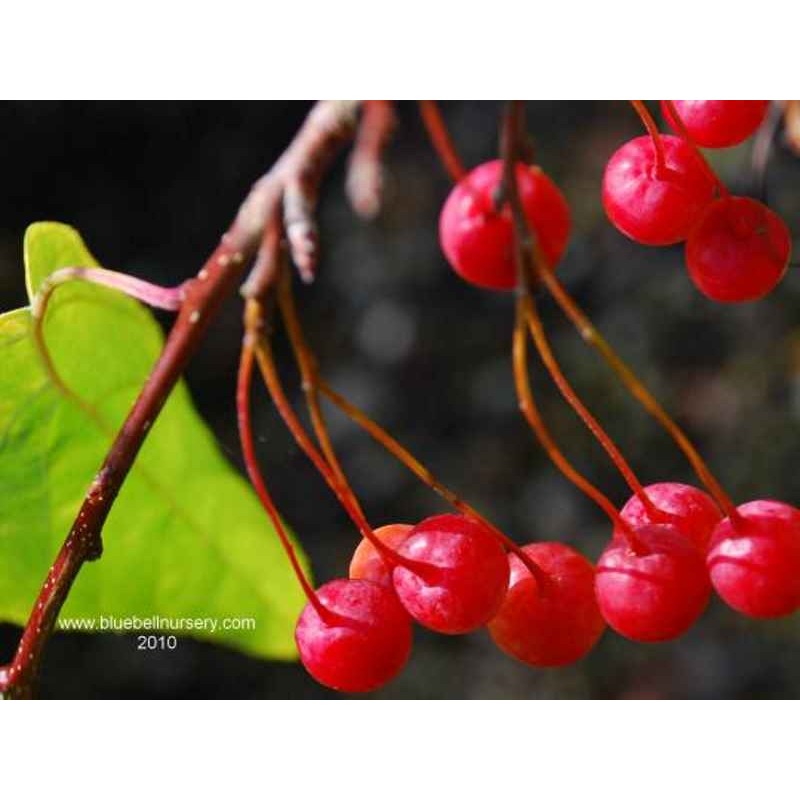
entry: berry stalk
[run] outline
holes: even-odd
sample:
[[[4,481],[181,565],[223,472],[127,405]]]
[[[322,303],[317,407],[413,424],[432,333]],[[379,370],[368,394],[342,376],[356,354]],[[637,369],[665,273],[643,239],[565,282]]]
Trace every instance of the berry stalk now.
[[[583,493],[595,502],[607,515],[615,528],[622,532],[634,552],[644,549],[632,528],[620,515],[616,507],[609,498],[574,468],[557,445],[539,412],[534,400],[528,370],[526,324],[532,313],[533,303],[531,284],[534,274],[528,265],[530,233],[520,198],[515,166],[518,160],[519,146],[523,132],[523,109],[520,101],[511,101],[504,116],[501,134],[501,153],[503,161],[503,193],[509,204],[512,216],[515,258],[518,276],[515,321],[512,342],[512,358],[515,386],[521,411],[548,456],[558,469]]]
[[[323,378],[317,377],[319,391],[356,424],[358,425],[415,475],[421,481],[461,513],[480,522],[490,530],[502,541],[506,548],[514,553],[541,584],[545,584],[548,578],[523,549],[471,505],[437,479],[433,473],[381,426],[337,392],[323,379]]]
[[[655,522],[669,522],[672,516],[656,507],[645,491],[643,486],[617,446],[599,422],[583,403],[564,375],[549,344],[535,301],[532,297],[525,306],[526,322],[537,350],[543,363],[560,392],[604,449],[615,466],[646,510],[649,517]]]
[[[655,152],[655,177],[658,179],[663,179],[667,169],[663,145],[660,133],[654,119],[643,102],[639,100],[631,100],[630,102],[643,124],[651,138]]]
[[[426,485],[441,496],[460,512],[482,523],[498,537],[506,547],[517,555],[542,586],[546,585],[547,577],[542,571],[514,541],[471,506],[443,484],[402,445],[367,415],[332,389],[319,375],[316,359],[304,337],[291,288],[290,276],[286,274],[279,284],[279,305],[301,375],[302,384],[314,430],[324,455],[335,477],[360,511],[357,500],[342,469],[331,442],[319,401],[319,392],[323,394],[347,416],[361,427]]]
[[[363,513],[356,495],[349,482],[333,447],[319,402],[318,383],[318,374],[316,360],[306,342],[298,316],[291,287],[291,276],[288,270],[284,270],[278,286],[278,303],[294,356],[301,375],[301,382],[311,423],[321,450],[342,492],[347,496],[357,513],[363,517]]]
[[[295,550],[285,530],[279,513],[261,475],[254,449],[252,431],[250,407],[250,394],[254,356],[254,347],[251,333],[247,331],[242,345],[236,392],[237,421],[241,448],[246,469],[251,483],[261,503],[271,520],[276,533],[291,565],[292,569],[308,600],[323,620],[328,624],[336,624],[336,615],[323,605],[317,596],[300,563]]]
[[[552,295],[562,310],[575,326],[584,342],[597,351],[634,398],[666,431],[687,459],[702,483],[726,515],[736,518],[737,514],[735,505],[713,474],[705,461],[684,432],[599,332],[583,311],[577,305],[560,282],[545,265],[541,254],[534,245],[533,251],[536,274]]]
[[[563,475],[585,495],[595,502],[608,517],[614,527],[622,531],[632,546],[636,547],[636,538],[631,528],[620,515],[614,503],[600,490],[573,467],[556,443],[545,423],[534,400],[528,372],[526,319],[528,313],[526,307],[530,302],[530,298],[522,293],[517,299],[512,345],[512,357],[515,386],[519,403],[519,408],[546,454]]]
[[[282,419],[298,445],[312,462],[331,489],[348,515],[364,537],[368,539],[388,562],[393,565],[401,565],[418,574],[422,575],[434,571],[428,566],[404,557],[384,544],[375,534],[358,505],[354,503],[348,491],[337,480],[328,464],[320,452],[314,445],[291,406],[285,393],[275,365],[270,340],[264,333],[263,307],[259,301],[249,298],[245,315],[254,344],[254,352],[264,381],[273,403]]]
[[[703,484],[725,514],[731,518],[735,524],[741,521],[735,505],[715,477],[702,457],[686,435],[598,331],[590,320],[575,302],[549,267],[547,261],[531,231],[523,212],[516,191],[508,191],[515,228],[515,237],[520,263],[528,266],[521,271],[518,291],[530,295],[529,284],[534,276],[544,284],[564,313],[573,323],[584,341],[596,350],[611,368],[629,392],[664,428],[685,456]],[[510,123],[506,124],[507,133],[506,138],[518,137],[522,118],[517,111],[516,133]],[[507,177],[513,176],[510,164],[507,170]],[[507,180],[512,190],[517,186]],[[513,150],[512,145],[506,145],[506,150]]]
[[[451,179],[457,183],[466,175],[466,170],[458,154],[435,101],[421,100],[419,104],[421,115],[431,142],[440,160]]]

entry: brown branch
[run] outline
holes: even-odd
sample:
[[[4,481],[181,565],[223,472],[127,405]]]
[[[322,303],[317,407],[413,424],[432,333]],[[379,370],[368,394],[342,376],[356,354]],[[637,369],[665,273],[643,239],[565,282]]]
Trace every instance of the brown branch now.
[[[266,224],[276,225],[283,209],[283,217],[292,255],[302,279],[307,282],[313,280],[317,257],[317,227],[313,217],[319,185],[326,169],[341,145],[348,140],[354,131],[358,101],[322,101],[312,109],[299,135],[266,175],[256,184],[257,195],[243,205],[237,218],[237,224],[251,236],[260,237]],[[261,251],[242,289],[245,298],[262,298],[278,277],[279,264],[273,251]]]
[[[375,217],[380,210],[383,190],[383,174],[382,155],[397,123],[392,102],[383,100],[364,101],[364,107],[354,147],[349,162],[346,183],[347,194],[356,213],[367,219]]]
[[[0,669],[0,692],[9,697],[20,698],[32,696],[44,648],[72,585],[85,561],[97,559],[102,551],[101,531],[115,499],[152,425],[224,299],[233,289],[247,260],[254,255],[262,239],[265,227],[273,217],[275,204],[280,200],[283,182],[275,178],[316,168],[330,151],[332,138],[341,139],[332,132],[349,129],[353,104],[322,102],[313,108],[294,140],[276,165],[254,185],[222,240],[195,278],[185,282],[182,306],[161,354],[90,487],[69,533],[49,570],[24,630],[12,663]]]

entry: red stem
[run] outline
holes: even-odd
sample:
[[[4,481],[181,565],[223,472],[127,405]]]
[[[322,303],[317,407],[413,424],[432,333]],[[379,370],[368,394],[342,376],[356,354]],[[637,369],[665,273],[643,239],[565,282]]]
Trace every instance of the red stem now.
[[[642,101],[638,100],[631,100],[630,102],[640,118],[651,138],[655,152],[655,177],[660,180],[665,177],[666,169],[666,162],[661,135],[655,122],[649,111]]]
[[[31,313],[35,319],[42,320],[53,292],[59,286],[72,281],[81,281],[105,286],[123,293],[138,300],[151,307],[171,311],[179,310],[185,296],[185,283],[174,287],[165,287],[151,283],[127,274],[101,268],[65,267],[50,274],[42,283],[33,299]]]
[[[346,488],[336,478],[332,470],[306,432],[286,396],[273,359],[271,343],[264,334],[263,310],[259,301],[250,298],[247,302],[245,315],[249,331],[253,336],[255,355],[263,378],[274,405],[298,445],[312,462],[361,533],[390,564],[403,566],[423,577],[438,575],[441,571],[436,567],[406,558],[390,548],[376,536],[358,504],[354,503]]]
[[[733,502],[713,474],[699,452],[684,432],[599,332],[585,313],[581,310],[550,268],[545,257],[537,243],[531,236],[524,215],[518,214],[515,218],[523,231],[523,247],[530,269],[545,286],[565,314],[573,324],[583,340],[599,354],[617,376],[631,395],[665,430],[685,456],[702,483],[724,513],[736,526],[743,522]],[[522,286],[530,280],[527,276],[521,276]]]
[[[563,397],[574,410],[601,445],[630,488],[641,503],[653,522],[668,522],[673,519],[673,515],[663,511],[655,506],[629,464],[613,440],[594,416],[583,403],[563,373],[548,342],[535,302],[532,301],[526,308],[528,327],[541,359]]]
[[[520,198],[516,170],[523,134],[523,107],[521,101],[511,101],[504,117],[501,135],[501,154],[503,161],[503,194],[507,199],[511,210],[514,239],[514,251],[518,275],[516,313],[512,346],[513,373],[521,411],[547,454],[559,470],[581,491],[600,506],[635,551],[640,551],[642,546],[630,525],[623,519],[610,499],[573,467],[563,454],[548,430],[535,404],[528,374],[526,324],[534,314],[534,303],[531,288],[533,273],[530,262],[531,254],[531,234]]]
[[[455,148],[451,137],[442,118],[440,110],[434,101],[422,100],[419,104],[421,115],[432,144],[440,160],[451,179],[456,183],[466,176],[466,170]]]
[[[236,400],[238,429],[243,457],[249,478],[260,501],[270,518],[276,533],[291,565],[292,569],[308,600],[323,620],[332,625],[339,622],[338,616],[323,605],[305,574],[300,563],[295,550],[284,528],[282,520],[262,477],[254,450],[250,409],[250,392],[254,355],[250,335],[246,333],[242,348],[237,381]]]
[[[319,392],[324,394],[353,421],[360,426],[426,485],[445,499],[459,511],[485,525],[508,549],[516,554],[531,573],[542,589],[546,588],[548,576],[514,541],[443,484],[405,448],[384,429],[363,412],[337,393],[320,378],[316,358],[305,339],[291,288],[291,276],[286,270],[279,283],[279,305],[289,337],[291,346],[301,375],[302,385],[312,425],[321,449],[334,477],[346,492],[355,509],[363,516],[359,503],[344,473],[331,441],[319,401]]]

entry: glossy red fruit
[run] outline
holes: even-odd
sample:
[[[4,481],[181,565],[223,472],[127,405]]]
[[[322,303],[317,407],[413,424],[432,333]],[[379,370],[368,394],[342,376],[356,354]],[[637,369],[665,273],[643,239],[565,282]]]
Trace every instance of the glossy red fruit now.
[[[768,100],[674,100],[673,103],[687,131],[694,142],[702,147],[717,148],[728,147],[741,143],[756,131],[766,116],[769,105]],[[662,111],[667,122],[678,132],[678,128],[673,124],[671,113],[666,101],[662,101]]]
[[[666,135],[660,136],[665,158],[665,170],[659,174],[656,165],[656,151],[651,136],[645,135],[627,142],[614,153],[606,166],[602,187],[603,205],[610,220],[619,231],[635,241],[647,245],[670,245],[685,239],[702,211],[714,198],[715,182],[703,167],[700,157],[683,139]]]
[[[464,633],[485,625],[495,614],[501,605],[508,585],[509,567],[505,551],[495,534],[481,523],[461,515],[446,514],[428,518],[417,525],[398,549],[401,555],[417,563],[420,568],[412,570],[404,566],[397,566],[393,572],[394,589],[405,608],[420,624],[439,632],[449,634]]]
[[[636,553],[621,535],[616,534],[597,563],[595,587],[598,603],[602,614],[609,626],[625,637],[642,642],[664,641],[681,635],[696,621],[708,603],[711,587],[703,553],[673,525],[646,525],[635,529],[637,538],[643,547]]]
[[[498,613],[489,623],[488,631],[500,649],[523,662],[538,667],[554,667],[573,663],[586,655],[598,641],[605,627],[594,593],[594,567],[587,559],[570,547],[559,543],[536,543],[525,546],[523,550],[546,576],[544,580],[534,577],[517,555],[509,554],[510,574],[508,590]]]
[[[331,612],[331,617],[323,619],[312,604],[308,602],[299,618],[295,632],[295,638],[303,665],[316,680],[327,687],[344,692],[366,692],[374,690],[388,682],[400,672],[409,657],[412,639],[411,620],[391,590],[369,581],[338,579],[325,584],[315,591],[323,606]]]
[[[740,197],[726,197],[718,200],[707,208],[687,240],[685,252],[686,264],[693,282],[708,297],[719,302],[733,303],[758,299],[771,291],[783,277],[788,266],[791,250],[791,238],[788,228],[780,217],[763,204],[750,198]]]
[[[477,166],[453,188],[442,209],[439,222],[440,244],[451,267],[465,280],[481,287],[502,290],[513,289],[517,281],[513,242],[513,225],[508,203],[504,203],[499,211],[495,207],[503,169],[502,161],[496,160]],[[518,164],[516,170],[520,197],[527,219],[535,233],[544,255],[551,266],[555,267],[560,260],[566,247],[571,227],[569,208],[562,193],[539,167]]]
[[[354,579],[365,579],[393,589],[392,568],[368,539],[363,538],[354,551],[349,568],[349,578]],[[413,525],[403,524],[390,524],[374,530],[374,534],[392,550],[397,550],[413,529]]]
[[[758,618],[772,618],[789,614],[800,608],[800,510],[782,502],[771,500],[759,500],[740,505],[737,510],[743,521],[735,526],[728,517],[720,523],[712,536],[707,562],[714,588],[726,603],[741,613]]]
[[[644,487],[646,495],[658,509],[672,515],[670,522],[684,535],[693,541],[702,552],[706,552],[709,540],[713,531],[722,519],[722,515],[713,499],[707,494],[694,486],[672,482],[661,482]],[[635,528],[658,521],[650,518],[638,497],[634,494],[620,511],[621,518]]]

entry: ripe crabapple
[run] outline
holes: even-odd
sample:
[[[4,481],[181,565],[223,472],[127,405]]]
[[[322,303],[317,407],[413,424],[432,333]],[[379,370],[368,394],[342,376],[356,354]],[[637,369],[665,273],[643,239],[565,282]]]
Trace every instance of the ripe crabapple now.
[[[781,218],[762,203],[747,197],[725,197],[714,202],[705,211],[686,242],[685,257],[690,276],[700,291],[715,301],[731,303],[758,299],[771,291],[783,277],[788,266],[791,249],[791,238],[788,228]]]
[[[664,158],[664,168],[659,170],[656,147],[651,136],[644,135],[625,143],[612,156],[606,166],[602,186],[602,201],[609,219],[620,232],[637,242],[648,245],[669,245],[684,240],[688,235],[699,214],[714,198],[715,182],[704,168],[700,157],[689,144],[679,137],[659,135]]]
[[[711,587],[703,553],[675,525],[649,524],[635,528],[636,543],[632,543],[618,530],[598,561],[595,586],[599,607],[607,623],[620,634],[635,641],[656,642],[674,638],[684,633],[703,612],[709,599]]]
[[[800,510],[787,504],[773,500],[756,500],[737,507],[739,519],[733,522],[729,516],[721,521],[712,535],[707,560],[711,580],[717,592],[727,604],[743,614],[758,618],[771,618],[789,614],[800,608]]]
[[[391,590],[370,581],[338,579],[325,584],[316,590],[316,596],[328,614],[322,616],[312,602],[307,603],[299,618],[295,632],[295,638],[303,665],[317,681],[330,688],[345,692],[367,692],[378,688],[396,676],[405,664],[410,654],[412,635],[410,618]]]
[[[644,486],[644,491],[656,508],[671,515],[670,523],[695,543],[702,552],[706,552],[709,539],[713,531],[723,517],[713,499],[707,494],[694,486],[673,482],[663,482]],[[660,521],[650,518],[644,506],[637,495],[632,495],[620,512],[621,518],[635,529],[646,524]]]
[[[393,566],[389,564],[368,539],[362,538],[352,556],[349,568],[349,578],[354,579],[365,579],[393,589],[392,572]],[[389,524],[373,530],[375,535],[392,550],[397,550],[402,542],[407,539],[414,526],[406,524]]]
[[[564,544],[549,542],[526,545],[523,550],[542,572],[542,576],[535,576],[514,553],[509,554],[510,574],[508,590],[499,611],[488,625],[489,633],[500,649],[523,662],[537,667],[554,667],[573,663],[587,654],[600,638],[605,627],[594,593],[594,567],[584,556]]]
[[[514,288],[517,282],[517,271],[514,256],[512,216],[507,203],[497,204],[503,176],[503,164],[499,159],[480,165],[467,174],[451,191],[442,209],[439,222],[440,244],[449,264],[464,280],[484,288],[506,290]],[[554,268],[560,260],[567,244],[571,226],[569,208],[560,190],[540,168],[517,163],[516,174],[521,203],[547,262]]]
[[[673,104],[690,137],[698,145],[711,148],[722,148],[736,145],[744,141],[756,131],[766,116],[769,105],[768,100],[674,100]],[[665,118],[672,127],[677,129],[672,120],[672,113],[666,101],[662,101],[662,110]]]
[[[406,566],[396,566],[393,571],[394,586],[400,601],[411,616],[421,624],[438,632],[449,634],[465,633],[485,625],[499,609],[508,586],[509,566],[504,548],[494,533],[479,521],[457,514],[445,514],[427,518],[417,525],[399,548],[398,553],[418,565],[412,570]]]

